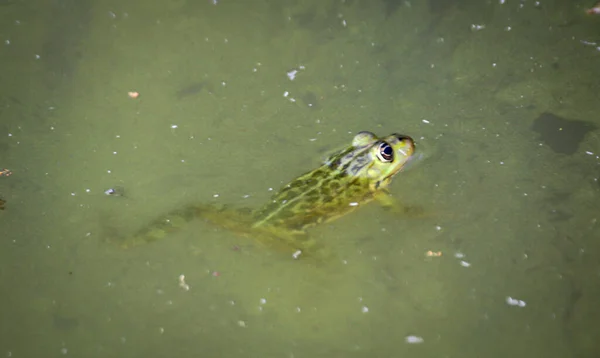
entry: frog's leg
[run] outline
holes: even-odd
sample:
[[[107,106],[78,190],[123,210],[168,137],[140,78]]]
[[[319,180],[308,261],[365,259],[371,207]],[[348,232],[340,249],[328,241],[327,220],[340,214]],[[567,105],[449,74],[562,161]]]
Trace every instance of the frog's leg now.
[[[6,202],[4,200],[0,199],[0,210],[4,210],[5,209],[4,205]]]
[[[250,229],[245,236],[251,238],[260,246],[270,250],[286,254],[295,259],[303,259],[307,258],[316,259],[320,261],[327,259],[331,256],[323,245],[319,243],[306,232],[304,228],[275,225],[267,223],[255,224]]]
[[[270,250],[287,254],[294,258],[314,257],[317,253],[322,256],[320,246],[313,240],[309,236],[304,230],[265,224],[257,225],[256,220],[255,212],[249,209],[231,209],[225,208],[218,210],[200,210],[198,216],[221,228],[231,231],[238,235],[250,239],[259,246]]]
[[[254,226],[256,218],[253,211],[246,209],[233,209],[226,207],[218,208],[212,205],[190,205],[181,209],[170,212],[156,219],[132,235],[121,237],[112,234],[110,240],[123,248],[131,248],[163,239],[169,234],[180,230],[187,223],[197,218],[203,219],[219,227],[233,232],[244,237],[251,238],[260,245],[274,250],[288,253],[295,258],[314,257],[322,258],[326,256],[322,247],[309,238],[306,232],[302,230],[296,230],[269,225],[263,226]]]
[[[279,251],[288,251],[292,253],[298,250],[306,250],[311,247],[313,243],[306,232],[302,230],[292,230],[285,228],[281,228],[274,226],[257,226],[252,229],[256,236],[257,240],[261,245],[274,248]]]
[[[374,199],[381,205],[386,209],[394,213],[410,217],[422,217],[427,216],[423,208],[419,206],[411,206],[405,205],[396,200],[392,196],[387,190],[383,189],[378,191],[374,194]]]
[[[198,207],[199,206],[191,205],[180,209],[172,211],[156,219],[132,235],[121,237],[111,237],[108,241],[113,242],[124,248],[130,248],[153,242],[165,238],[168,234],[179,230],[187,223],[197,217]]]

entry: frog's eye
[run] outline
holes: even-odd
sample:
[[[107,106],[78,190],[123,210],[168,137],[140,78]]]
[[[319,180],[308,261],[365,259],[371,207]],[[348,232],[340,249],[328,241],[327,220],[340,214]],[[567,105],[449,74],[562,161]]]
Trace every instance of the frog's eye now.
[[[382,142],[379,146],[377,153],[377,156],[380,161],[385,162],[391,162],[393,159],[394,153],[393,149],[388,143],[384,142]]]

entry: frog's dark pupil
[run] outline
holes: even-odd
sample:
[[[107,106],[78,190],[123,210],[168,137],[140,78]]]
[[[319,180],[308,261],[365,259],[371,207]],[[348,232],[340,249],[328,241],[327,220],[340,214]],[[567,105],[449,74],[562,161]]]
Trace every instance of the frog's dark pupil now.
[[[393,151],[392,147],[388,144],[386,143],[382,143],[380,147],[380,154],[382,158],[383,159],[387,161],[391,161],[393,157]]]

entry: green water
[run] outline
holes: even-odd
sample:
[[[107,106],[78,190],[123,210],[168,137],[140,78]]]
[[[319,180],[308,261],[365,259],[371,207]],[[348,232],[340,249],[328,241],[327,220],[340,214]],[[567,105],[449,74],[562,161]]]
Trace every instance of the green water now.
[[[565,145],[576,145],[575,154],[559,153],[530,128],[543,112],[600,126],[598,73],[600,16],[585,15],[585,1],[388,1],[198,1],[53,1],[5,1],[0,7],[0,167],[13,170],[11,177],[0,177],[0,194],[8,203],[0,215],[0,357],[588,357],[598,357],[600,276],[599,131],[590,131],[577,143],[565,135]],[[160,242],[126,251],[105,242],[108,235],[133,233],[160,214],[192,202],[232,203],[252,207],[265,203],[274,189],[315,166],[330,151],[346,144],[362,129],[382,135],[397,131],[415,137],[420,159],[393,181],[390,192],[405,203],[422,207],[428,215],[420,218],[398,218],[373,204],[337,221],[312,229],[310,235],[336,253],[330,263],[317,265],[269,250],[198,220]],[[122,186],[125,197],[105,196],[104,190]],[[525,307],[508,304],[508,297],[525,302]],[[428,250],[442,253],[442,257],[425,257]],[[128,98],[128,91],[139,91],[138,99]],[[189,291],[179,284],[183,274]],[[292,81],[286,73],[298,70]],[[413,335],[420,343],[406,342]]]

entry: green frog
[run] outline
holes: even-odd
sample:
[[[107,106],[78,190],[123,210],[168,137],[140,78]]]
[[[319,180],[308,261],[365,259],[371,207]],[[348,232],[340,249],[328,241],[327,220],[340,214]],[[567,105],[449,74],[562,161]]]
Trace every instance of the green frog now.
[[[415,144],[411,137],[399,134],[393,134],[380,138],[370,132],[362,131],[355,136],[351,144],[329,156],[319,167],[300,176],[281,188],[264,206],[256,210],[246,209],[236,209],[211,205],[190,205],[161,217],[132,236],[121,241],[122,247],[130,247],[161,239],[169,233],[179,229],[186,223],[195,218],[202,218],[218,226],[255,239],[261,244],[291,252],[295,258],[311,251],[315,246],[306,233],[306,229],[321,223],[329,222],[350,212],[371,201],[376,200],[388,207],[397,207],[387,190],[392,179],[412,157],[415,150]]]

